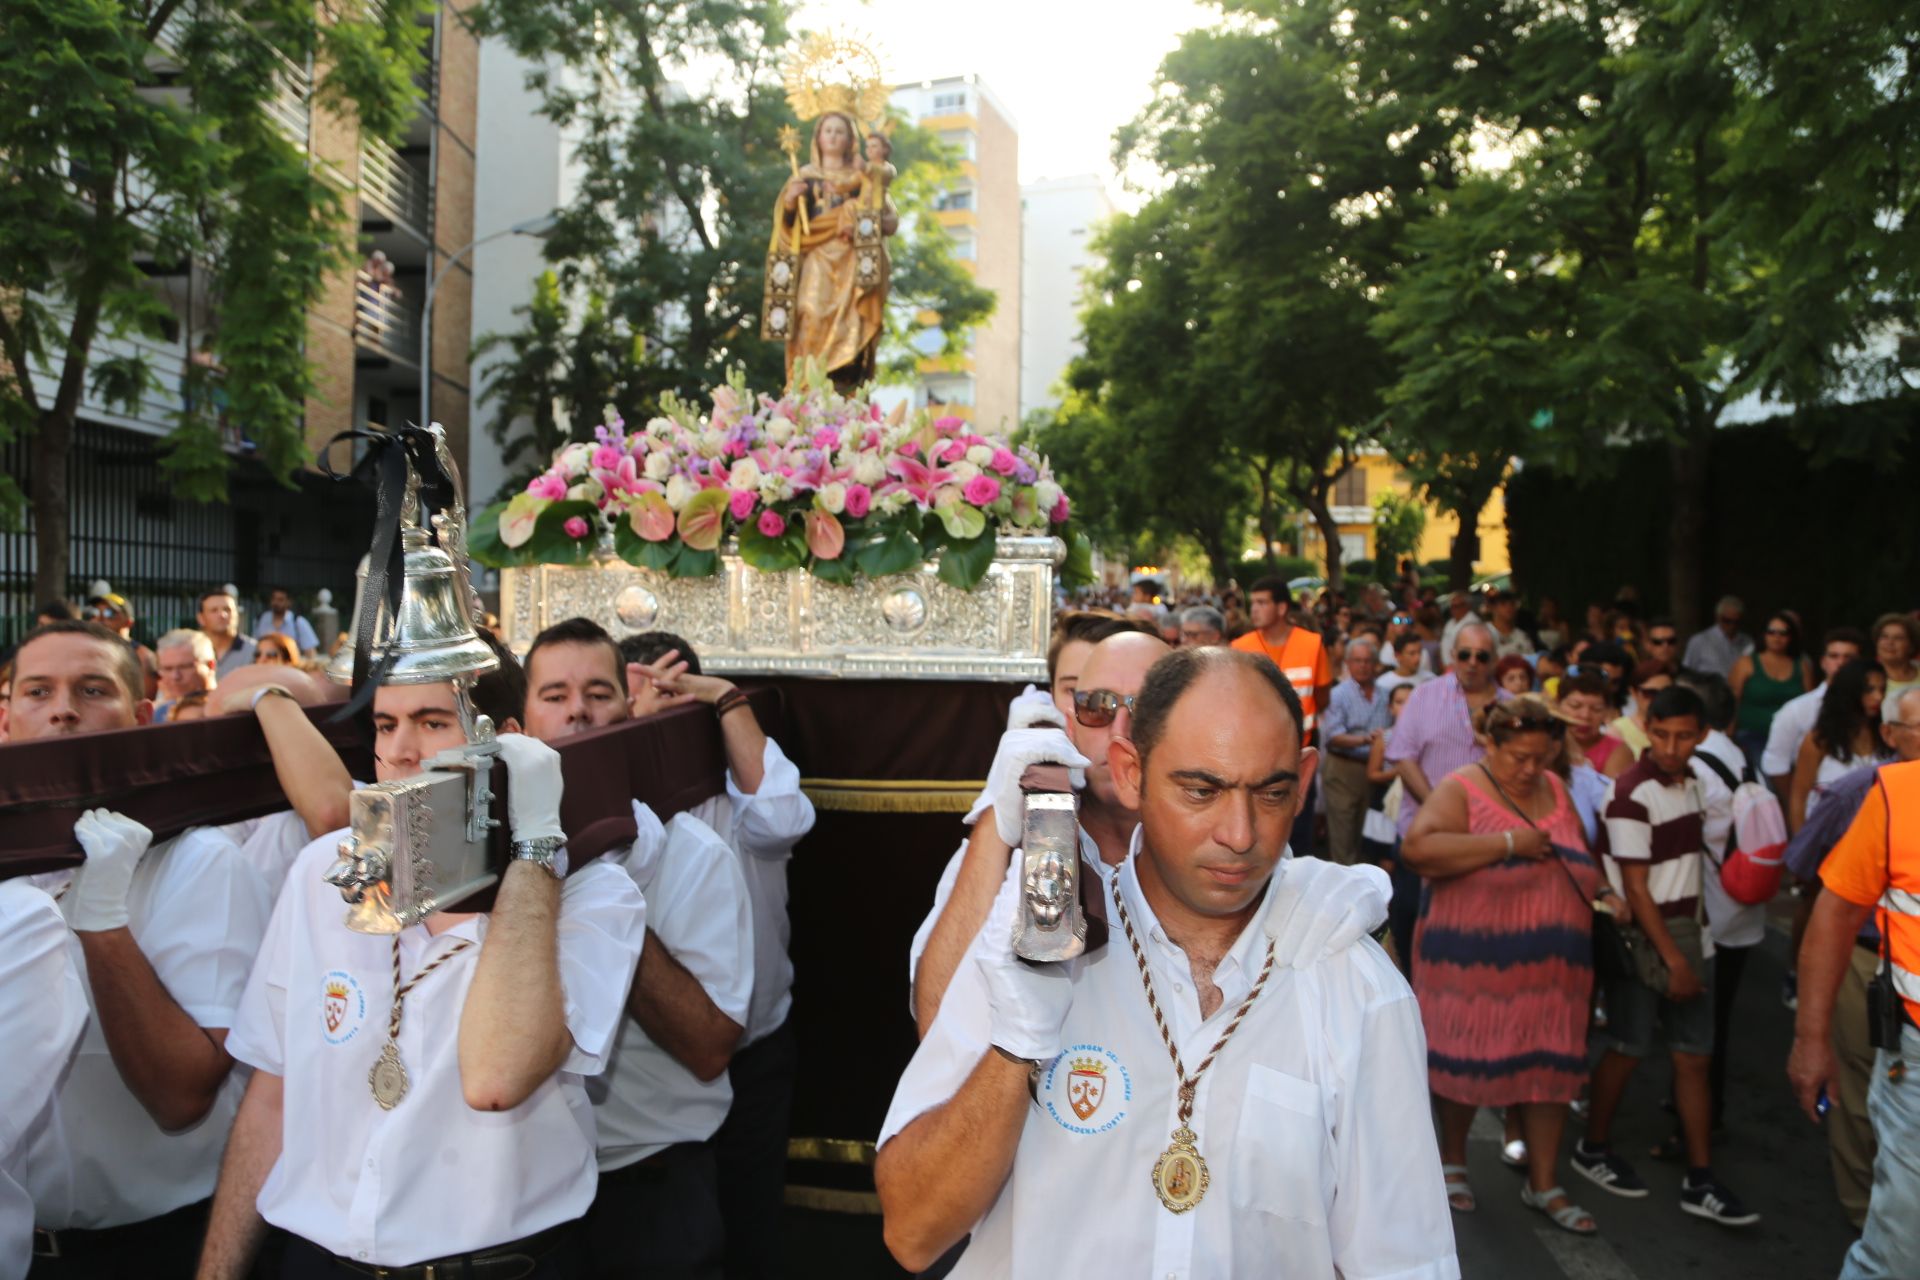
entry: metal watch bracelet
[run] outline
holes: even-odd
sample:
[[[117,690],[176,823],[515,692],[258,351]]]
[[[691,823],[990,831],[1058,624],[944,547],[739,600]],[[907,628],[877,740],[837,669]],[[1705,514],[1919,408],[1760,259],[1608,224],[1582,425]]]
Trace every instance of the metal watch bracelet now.
[[[513,841],[510,847],[510,860],[529,862],[540,866],[556,879],[560,878],[556,865],[556,856],[565,843],[564,837],[550,836]]]

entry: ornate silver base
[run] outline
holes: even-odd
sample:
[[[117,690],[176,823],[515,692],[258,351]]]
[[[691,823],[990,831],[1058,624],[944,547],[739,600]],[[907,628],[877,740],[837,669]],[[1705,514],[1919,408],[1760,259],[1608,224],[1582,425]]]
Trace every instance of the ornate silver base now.
[[[657,628],[681,635],[698,650],[703,670],[718,674],[793,674],[855,678],[1044,680],[1053,606],[1054,569],[1065,557],[1064,543],[1051,536],[1001,537],[988,575],[969,593],[940,582],[931,563],[916,572],[860,581],[851,587],[825,583],[803,570],[770,574],[748,567],[730,547],[723,555],[721,573],[705,579],[676,579],[605,556],[580,566],[542,565],[501,571],[501,615],[509,646],[523,653],[538,632],[554,622],[581,615],[602,624],[616,639]]]

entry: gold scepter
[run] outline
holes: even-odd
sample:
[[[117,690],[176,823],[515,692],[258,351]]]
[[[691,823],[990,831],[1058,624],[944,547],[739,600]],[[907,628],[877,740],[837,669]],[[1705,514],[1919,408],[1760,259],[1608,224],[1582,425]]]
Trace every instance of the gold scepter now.
[[[790,124],[781,125],[778,135],[779,146],[785,153],[789,161],[791,176],[798,177],[797,153],[800,145],[799,132]],[[796,204],[797,216],[796,220],[800,235],[810,234],[808,215],[804,198]]]

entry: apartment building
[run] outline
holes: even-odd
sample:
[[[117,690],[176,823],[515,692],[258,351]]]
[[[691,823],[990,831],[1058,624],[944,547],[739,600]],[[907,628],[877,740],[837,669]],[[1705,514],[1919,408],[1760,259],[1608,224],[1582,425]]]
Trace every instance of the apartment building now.
[[[922,353],[914,405],[939,406],[986,429],[1009,432],[1018,425],[1021,407],[1023,239],[1017,125],[980,77],[966,74],[896,87],[891,100],[896,108],[955,148],[960,155],[960,175],[938,201],[934,214],[951,239],[955,255],[983,286],[996,292],[998,305],[989,321],[974,331],[963,354],[941,355],[944,339],[935,316],[924,317],[932,326],[915,341]]]
[[[198,591],[210,584],[234,583],[246,601],[270,585],[287,586],[305,606],[325,587],[345,610],[351,600],[353,570],[371,532],[371,503],[360,488],[328,482],[310,457],[289,491],[265,473],[242,421],[223,422],[226,449],[232,458],[228,503],[199,505],[171,493],[157,460],[185,402],[186,372],[211,358],[207,339],[220,321],[205,263],[148,267],[148,286],[167,302],[175,319],[163,339],[111,335],[95,342],[93,364],[138,353],[147,359],[155,379],[132,406],[110,400],[88,379],[69,460],[70,552],[74,594],[101,578],[132,600],[138,617],[155,631],[191,619]],[[315,67],[284,59],[280,92],[267,108],[273,122],[343,193],[353,258],[331,277],[307,316],[307,353],[317,383],[305,406],[304,432],[311,451],[350,427],[395,424],[418,416],[422,375],[422,307],[428,270],[472,241],[477,42],[459,15],[471,0],[444,0],[424,19],[432,62],[420,78],[423,102],[397,145],[380,143],[314,100]],[[444,423],[461,458],[467,449],[471,276],[464,263],[445,273],[438,286],[432,335],[433,417]],[[15,637],[32,613],[36,556],[31,512],[25,531],[0,533],[0,644]],[[27,489],[32,465],[30,442],[20,439],[0,450],[0,469]],[[153,56],[163,74],[185,20],[162,33]],[[35,367],[33,378],[43,395],[53,390],[59,371]]]
[[[1058,384],[1068,364],[1085,349],[1080,320],[1087,274],[1100,263],[1091,243],[1102,225],[1116,212],[1104,178],[1089,173],[1032,182],[1023,187],[1023,237],[1020,420],[1036,410],[1055,408],[1059,403]]]

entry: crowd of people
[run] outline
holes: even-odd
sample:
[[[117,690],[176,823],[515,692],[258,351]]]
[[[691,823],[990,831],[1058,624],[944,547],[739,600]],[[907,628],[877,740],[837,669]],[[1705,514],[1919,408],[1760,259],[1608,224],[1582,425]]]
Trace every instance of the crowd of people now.
[[[1825,632],[1812,650],[1794,613],[1773,613],[1754,637],[1735,598],[1694,636],[1622,599],[1577,623],[1506,590],[1441,597],[1408,580],[1296,600],[1281,579],[1169,606],[1155,582],[1057,614],[1045,687],[1020,694],[906,961],[918,1048],[894,1092],[873,1166],[890,1250],[913,1271],[972,1276],[1115,1273],[1381,1275],[1458,1278],[1451,1217],[1479,1204],[1465,1152],[1477,1111],[1499,1110],[1522,1201],[1559,1230],[1592,1236],[1606,1223],[1567,1189],[1568,1174],[1609,1197],[1669,1196],[1680,1212],[1732,1229],[1761,1219],[1714,1171],[1742,976],[1773,912],[1794,931],[1783,1003],[1797,1011],[1788,1087],[1826,1126],[1838,1204],[1862,1232],[1841,1266],[1847,1280],[1920,1275],[1913,1153],[1920,1117],[1903,1069],[1920,1051],[1920,620],[1903,613]],[[0,1143],[0,1275],[556,1276],[633,1274],[786,1275],[778,1225],[794,1065],[785,864],[814,818],[795,769],[730,682],[703,674],[691,645],[663,632],[616,640],[585,618],[556,623],[518,659],[481,628],[496,661],[473,685],[387,683],[373,693],[375,782],[406,779],[489,717],[510,773],[513,856],[488,914],[442,911],[389,937],[347,931],[327,882],[357,782],[304,711],[342,694],[320,679],[319,640],[279,592],[249,638],[233,591],[217,587],[147,652],[120,596],[49,608],[0,674],[0,733],[13,743],[226,714],[257,719],[288,807],[279,814],[165,838],[104,807],[75,824],[83,866],[0,882],[0,1019],[18,1050]],[[568,875],[555,740],[694,700],[718,716],[728,761],[724,793],[665,821],[635,801],[636,842]],[[1035,966],[1015,955],[1028,768],[1070,770],[1095,930],[1083,957]],[[1611,1138],[1642,1059],[1670,1061],[1673,1177],[1647,1175]],[[1116,1212],[1080,1221],[1057,1211],[1063,1185]],[[1791,874],[1757,896],[1746,877]]]

